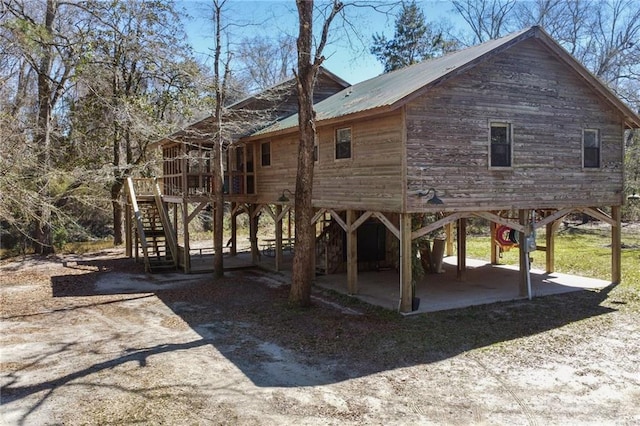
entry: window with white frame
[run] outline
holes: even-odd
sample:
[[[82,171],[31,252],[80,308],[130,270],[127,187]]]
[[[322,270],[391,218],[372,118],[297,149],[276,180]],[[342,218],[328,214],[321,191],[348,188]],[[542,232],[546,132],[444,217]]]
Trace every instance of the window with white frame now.
[[[490,163],[490,167],[512,167],[512,127],[510,123],[506,122],[499,122],[490,122],[490,153],[489,157]]]
[[[583,148],[583,168],[600,168],[600,145],[601,147],[599,130],[595,129],[583,129],[583,140],[582,144]]]
[[[336,142],[335,159],[346,159],[351,158],[351,128],[342,128],[336,130]]]

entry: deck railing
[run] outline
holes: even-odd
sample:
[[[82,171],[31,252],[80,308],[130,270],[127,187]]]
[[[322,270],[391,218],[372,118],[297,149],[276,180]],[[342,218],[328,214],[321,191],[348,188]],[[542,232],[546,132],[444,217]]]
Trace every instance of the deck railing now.
[[[140,210],[137,201],[138,193],[137,195],[136,188],[133,178],[128,177],[126,187],[128,192],[131,205],[135,218],[138,235],[142,248],[144,256],[145,268],[146,271],[150,271],[150,267],[149,260],[147,242],[145,236],[144,228],[142,222],[142,218]],[[137,254],[137,247],[136,252]]]
[[[140,196],[153,196],[155,192],[154,191],[156,184],[156,178],[128,178],[129,184],[135,186],[135,195]]]

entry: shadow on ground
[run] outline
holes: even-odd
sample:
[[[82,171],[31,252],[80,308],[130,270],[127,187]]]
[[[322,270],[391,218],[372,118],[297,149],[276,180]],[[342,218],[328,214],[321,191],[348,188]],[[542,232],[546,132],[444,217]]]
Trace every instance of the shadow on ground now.
[[[142,363],[149,355],[211,344],[259,387],[288,387],[324,385],[389,370],[440,361],[471,350],[561,327],[574,322],[610,313],[614,310],[602,305],[612,288],[597,292],[583,291],[525,301],[507,302],[407,317],[325,290],[315,288],[313,294],[314,305],[307,309],[292,308],[287,301],[289,288],[283,276],[258,270],[229,271],[223,279],[215,280],[209,275],[150,275],[143,272],[141,266],[128,259],[102,259],[97,257],[66,263],[67,268],[80,268],[90,272],[79,276],[72,274],[53,277],[51,281],[53,297],[86,297],[117,294],[144,297],[156,296],[202,337],[198,340],[182,344],[165,344],[149,348],[128,348],[127,354],[28,388],[13,389],[11,382],[2,389],[2,404],[42,391],[51,390],[68,382],[132,360]]]

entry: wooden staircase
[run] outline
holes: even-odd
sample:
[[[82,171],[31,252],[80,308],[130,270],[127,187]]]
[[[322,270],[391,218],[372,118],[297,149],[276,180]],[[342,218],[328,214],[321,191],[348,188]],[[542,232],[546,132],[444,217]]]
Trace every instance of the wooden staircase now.
[[[154,201],[150,202],[141,201],[139,203],[140,215],[143,231],[140,235],[140,241],[144,240],[143,245],[147,245],[147,254],[149,266],[149,272],[158,272],[164,270],[175,269],[175,265],[174,258],[169,247],[165,228],[162,223],[159,211]]]
[[[343,244],[344,232],[338,223],[333,220],[325,221],[325,226],[320,234],[316,239],[316,274],[325,275],[335,273],[344,266],[343,253]]]
[[[136,191],[136,184],[132,178],[128,178],[127,185],[129,198],[136,224],[137,237],[136,248],[139,241],[144,257],[145,271],[150,272],[159,272],[177,269],[177,243],[164,206],[158,183],[154,178],[152,182],[151,195],[148,190]]]

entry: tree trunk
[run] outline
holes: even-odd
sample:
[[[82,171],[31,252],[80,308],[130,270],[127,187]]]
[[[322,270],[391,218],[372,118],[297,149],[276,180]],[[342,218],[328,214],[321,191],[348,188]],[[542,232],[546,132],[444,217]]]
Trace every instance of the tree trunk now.
[[[292,284],[289,299],[291,303],[303,307],[310,305],[311,286],[314,274],[313,267],[315,236],[314,228],[311,223],[313,216],[312,194],[314,162],[313,157],[313,152],[316,135],[313,106],[314,68],[311,61],[312,35],[313,1],[297,0],[297,4],[299,15],[299,36],[297,41],[298,53],[298,68],[297,81],[300,137],[298,152],[298,163],[295,193],[295,249],[292,274]]]
[[[295,233],[296,247],[293,264],[291,292],[289,298],[291,303],[303,307],[310,305],[311,284],[314,276],[315,254],[315,228],[311,223],[314,213],[312,199],[314,164],[313,157],[314,147],[317,136],[315,124],[315,112],[313,106],[314,88],[317,74],[324,59],[322,53],[327,42],[330,24],[345,5],[339,0],[333,0],[331,12],[324,22],[319,41],[313,54],[313,20],[314,2],[310,0],[296,0],[299,16],[299,35],[297,40],[298,62],[298,71],[296,75],[299,115],[299,143],[295,198]]]
[[[214,115],[217,121],[217,126],[216,133],[214,137],[212,178],[214,190],[214,229],[213,233],[214,253],[214,278],[220,278],[224,276],[223,245],[224,194],[223,189],[223,120],[222,120],[224,96],[223,92],[225,85],[221,77],[220,73],[222,29],[221,28],[221,15],[223,3],[214,0],[214,20],[216,40],[214,54],[214,66],[215,94],[216,102]]]
[[[223,231],[224,209],[223,178],[222,180],[222,148],[217,146],[220,142],[216,142],[214,149],[213,185],[214,187],[214,228],[213,236],[214,242],[214,277],[219,278],[224,275],[223,248]]]
[[[111,196],[113,219],[114,245],[119,245],[123,244],[123,211],[120,196],[122,190],[123,184],[122,179],[116,179],[116,181],[112,184],[111,189]]]
[[[42,51],[42,55],[37,73],[38,95],[38,118],[37,141],[41,148],[38,161],[42,169],[41,191],[45,196],[42,207],[36,213],[35,236],[35,252],[42,255],[50,254],[54,252],[51,224],[51,208],[49,204],[49,174],[51,170],[51,135],[52,91],[50,75],[52,64],[52,45],[44,45]],[[48,34],[53,33],[53,25],[57,11],[57,4],[55,0],[47,0],[46,12],[44,26]]]
[[[311,286],[314,275],[313,267],[314,263],[315,232],[311,222],[313,217],[312,193],[313,179],[313,149],[315,137],[315,126],[311,119],[313,112],[308,110],[303,112],[301,107],[300,112],[301,131],[298,158],[298,172],[296,178],[295,205],[295,251],[293,263],[292,282],[290,301],[298,306],[308,306],[310,302],[310,294]]]
[[[40,209],[36,213],[37,218],[34,235],[35,245],[34,250],[36,254],[46,255],[55,253],[53,244],[52,231],[50,223],[51,217],[51,210],[47,204]]]

